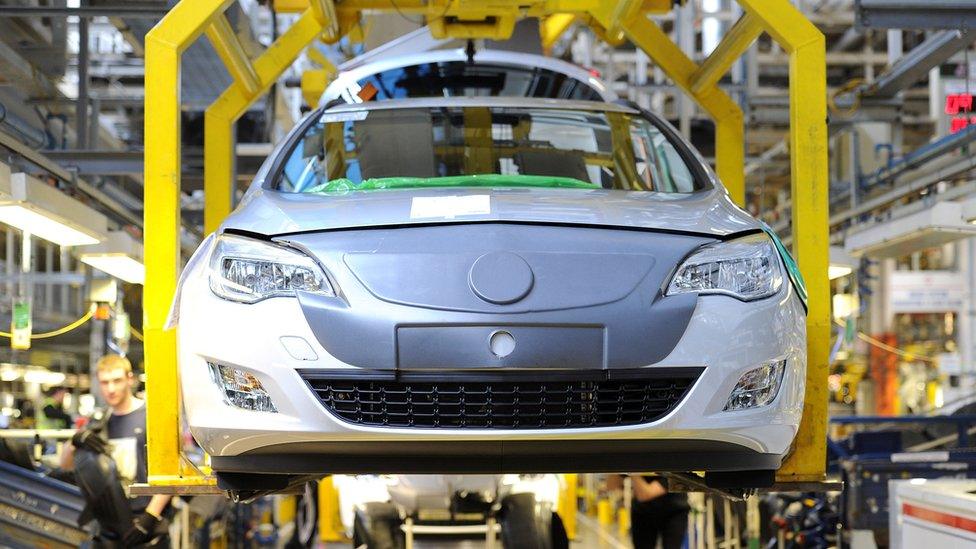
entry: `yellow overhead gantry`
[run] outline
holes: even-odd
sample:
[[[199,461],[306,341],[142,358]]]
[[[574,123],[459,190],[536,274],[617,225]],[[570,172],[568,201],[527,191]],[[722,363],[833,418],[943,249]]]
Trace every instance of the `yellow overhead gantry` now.
[[[232,0],[180,0],[146,36],[145,217],[146,272],[144,314],[147,395],[149,492],[186,492],[215,490],[213,479],[188,463],[180,454],[179,397],[175,330],[164,329],[181,265],[179,249],[181,149],[180,106],[180,56],[202,33],[207,35],[235,80],[205,112],[205,231],[210,234],[230,212],[234,183],[234,122],[257,100],[316,38],[333,43],[357,27],[363,12],[396,12],[422,15],[437,37],[506,39],[519,17],[539,17],[543,22],[543,41],[550,46],[574,20],[584,21],[609,42],[632,41],[715,120],[717,173],[737,203],[744,202],[744,134],[742,110],[716,83],[764,30],[790,55],[790,139],[794,251],[809,292],[807,329],[808,359],[804,413],[794,450],[777,475],[778,484],[818,482],[825,478],[829,329],[827,152],[825,48],[823,35],[787,0],[737,0],[745,11],[709,57],[700,65],[687,57],[648,15],[670,11],[672,0],[496,0],[490,3],[461,0],[386,0],[275,0],[275,9],[302,13],[295,23],[255,60],[248,58],[223,14]],[[328,75],[332,67],[320,62]]]

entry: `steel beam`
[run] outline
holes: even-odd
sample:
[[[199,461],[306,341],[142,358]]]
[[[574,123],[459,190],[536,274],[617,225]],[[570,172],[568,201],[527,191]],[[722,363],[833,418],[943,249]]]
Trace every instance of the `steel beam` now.
[[[790,55],[790,139],[793,246],[808,293],[807,340],[807,361],[803,417],[794,443],[796,447],[777,474],[778,482],[817,482],[825,479],[827,411],[827,378],[829,373],[830,323],[830,289],[827,275],[829,262],[827,125],[825,40],[823,34],[787,0],[738,0],[741,6],[761,20],[765,29]]]
[[[247,55],[225,16],[221,15],[214,18],[206,30],[206,34],[232,77],[250,93],[257,93],[260,86],[257,75]]]
[[[942,64],[957,52],[969,46],[976,38],[976,33],[962,30],[945,30],[934,34],[900,58],[871,84],[863,90],[862,95],[882,97],[892,97],[900,91],[927,77],[930,69]]]
[[[28,6],[6,5],[0,6],[0,17],[67,17],[71,16],[86,17],[123,17],[129,19],[158,19],[166,15],[167,9],[165,5],[158,6],[144,6],[129,4],[121,4],[112,6],[107,5],[74,7],[44,6]]]
[[[860,27],[914,29],[955,29],[976,27],[976,0],[855,0],[856,25]]]
[[[88,150],[49,150],[44,153],[47,158],[81,175],[126,176],[141,179],[144,171],[144,151],[106,150]],[[239,175],[254,175],[268,153],[267,144],[245,144],[249,146],[238,145],[236,153],[238,168],[245,168]],[[183,151],[182,166],[182,176],[202,176],[203,150],[199,148],[188,148]],[[252,152],[247,149],[254,145],[264,145],[261,152]]]
[[[693,93],[701,93],[708,88],[718,83],[721,78],[731,67],[738,58],[744,53],[763,31],[759,18],[747,12],[730,28],[728,32],[712,53],[705,59],[701,65],[690,77],[691,89]]]
[[[89,29],[89,18],[81,17],[78,22],[78,65],[77,69],[78,79],[77,95],[75,111],[76,118],[75,125],[75,148],[83,149],[88,147],[88,124],[89,120],[88,109],[90,48]]]

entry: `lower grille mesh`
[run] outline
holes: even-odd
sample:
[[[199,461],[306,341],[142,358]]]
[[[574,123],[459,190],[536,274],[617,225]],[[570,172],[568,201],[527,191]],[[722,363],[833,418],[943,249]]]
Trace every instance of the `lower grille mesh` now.
[[[700,373],[698,368],[683,373],[637,379],[603,380],[499,380],[500,376],[487,381],[452,374],[448,382],[362,379],[330,379],[318,373],[302,375],[326,409],[344,421],[361,425],[406,428],[494,429],[549,429],[627,426],[652,422],[666,415],[681,401]]]

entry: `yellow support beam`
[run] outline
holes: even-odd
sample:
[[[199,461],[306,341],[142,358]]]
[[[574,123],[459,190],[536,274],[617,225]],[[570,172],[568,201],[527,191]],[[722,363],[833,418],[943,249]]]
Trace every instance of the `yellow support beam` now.
[[[570,27],[576,19],[576,14],[571,14],[562,13],[548,16],[540,21],[540,32],[543,51],[548,52],[559,39]]]
[[[671,79],[675,84],[697,101],[716,123],[716,171],[734,201],[740,205],[744,204],[744,117],[741,109],[726,93],[714,85],[698,93],[691,91],[691,79],[698,69],[697,65],[675,45],[663,30],[641,12],[619,24],[626,37],[645,52]]]
[[[557,513],[562,521],[568,537],[571,541],[577,539],[577,521],[578,507],[577,494],[579,483],[579,474],[562,474],[560,477],[560,488],[557,503]]]
[[[827,194],[825,54],[823,36],[786,0],[739,0],[749,15],[721,51],[701,68],[691,60],[645,15],[669,10],[669,0],[605,2],[594,0],[542,0],[526,7],[514,0],[500,0],[491,4],[445,0],[398,0],[397,11],[425,15],[438,32],[454,37],[503,37],[519,17],[571,14],[600,27],[610,39],[628,38],[646,53],[716,121],[717,171],[733,198],[741,204],[744,196],[743,112],[715,83],[754,30],[756,20],[790,53],[791,143],[795,250],[809,290],[808,365],[804,414],[793,454],[780,472],[779,481],[822,480],[825,454],[827,349],[829,332],[827,270]],[[146,75],[153,85],[146,90],[147,109],[145,171],[146,221],[147,273],[144,309],[145,317],[148,408],[149,478],[150,485],[188,486],[214,482],[181,465],[179,438],[179,404],[175,333],[162,329],[175,291],[179,261],[180,124],[180,54],[221,15],[231,0],[181,0],[146,37]],[[230,210],[233,182],[233,126],[235,121],[327,26],[334,29],[324,38],[336,41],[365,11],[394,9],[389,0],[345,0],[337,5],[328,0],[276,0],[275,9],[306,7],[297,22],[249,66],[256,77],[235,75],[235,81],[206,111],[205,154],[205,229],[213,232]],[[240,54],[223,60],[244,75]],[[226,41],[227,34],[217,29],[212,34]],[[234,46],[228,42],[224,54]]]
[[[145,37],[145,65],[148,85],[145,91],[145,111],[152,114],[145,117],[144,198],[146,205],[144,216],[144,235],[146,274],[143,309],[144,313],[145,356],[147,401],[148,480],[150,484],[166,483],[182,476],[179,424],[179,398],[175,331],[163,329],[175,291],[180,264],[180,228],[181,135],[180,58],[183,51],[202,34],[215,15],[221,15],[231,0],[183,0],[174,6]]]
[[[257,98],[271,86],[299,55],[322,31],[322,23],[310,9],[305,11],[299,19],[252,63],[259,79],[259,88],[256,93],[250,93],[237,83],[231,84],[205,112],[204,155],[204,234],[212,233],[230,212],[234,187],[233,174],[234,147],[233,130],[235,122]]]
[[[795,442],[795,449],[778,473],[778,482],[817,481],[825,479],[825,466],[830,335],[830,292],[827,274],[829,261],[828,182],[825,39],[822,33],[787,0],[738,0],[743,8],[760,19],[764,27],[790,56],[789,76],[792,219],[794,251],[809,294],[807,325],[807,355],[806,388],[803,417]]]
[[[310,0],[309,5],[312,14],[315,19],[323,28],[328,38],[337,38],[339,33],[338,18],[336,13],[335,6],[332,0]]]
[[[250,93],[256,93],[259,88],[258,77],[247,55],[225,16],[221,15],[214,18],[206,30],[206,34],[221,59],[233,78]]]
[[[690,77],[691,89],[693,93],[701,93],[718,83],[721,78],[738,58],[744,53],[763,31],[762,25],[759,19],[751,13],[746,13],[732,26],[715,49]]]

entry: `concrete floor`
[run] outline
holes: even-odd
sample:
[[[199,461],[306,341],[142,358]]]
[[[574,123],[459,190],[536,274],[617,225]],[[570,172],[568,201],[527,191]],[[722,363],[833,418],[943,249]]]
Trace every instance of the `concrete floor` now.
[[[594,518],[579,514],[577,521],[578,527],[577,538],[570,543],[571,549],[631,549],[632,546],[628,536],[620,536],[616,527],[602,529]],[[483,539],[446,539],[429,536],[415,539],[415,549],[482,549],[487,545]],[[349,549],[349,544],[330,543],[319,546],[326,549]],[[502,549],[500,542],[495,545],[495,549]]]

